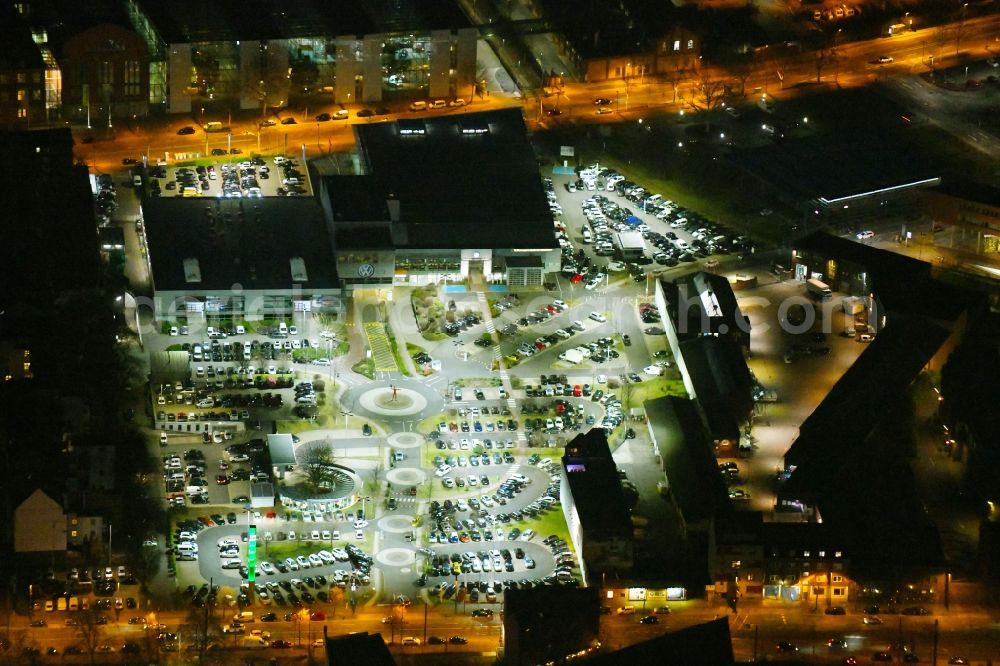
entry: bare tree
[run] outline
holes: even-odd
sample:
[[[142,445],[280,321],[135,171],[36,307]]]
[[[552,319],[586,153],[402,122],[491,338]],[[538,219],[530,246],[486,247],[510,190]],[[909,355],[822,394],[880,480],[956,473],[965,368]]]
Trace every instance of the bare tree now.
[[[89,656],[91,665],[96,663],[95,658],[96,649],[104,643],[104,632],[106,620],[96,608],[89,608],[76,614],[77,626],[77,634],[81,637],[82,648]]]
[[[840,57],[835,47],[824,47],[814,52],[815,57],[814,62],[816,70],[816,82],[820,83],[823,71],[826,67],[837,64]]]
[[[322,483],[330,478],[330,467],[333,461],[332,453],[328,447],[320,445],[314,445],[309,448],[301,459],[300,464],[306,477],[308,483],[314,489],[318,488]]]
[[[714,77],[712,72],[703,67],[697,67],[695,70],[697,81],[697,89],[698,93],[697,102],[692,101],[693,105],[700,110],[710,111],[717,107],[723,100],[725,93],[725,81]]]
[[[687,59],[677,59],[672,65],[664,74],[664,79],[671,84],[673,93],[673,103],[677,103],[677,96],[679,85],[689,77],[691,73],[691,68]]]

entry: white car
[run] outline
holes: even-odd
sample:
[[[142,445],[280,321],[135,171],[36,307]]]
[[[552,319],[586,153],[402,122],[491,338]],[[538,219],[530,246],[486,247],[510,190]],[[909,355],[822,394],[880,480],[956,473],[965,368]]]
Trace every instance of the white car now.
[[[332,536],[330,531],[328,530],[323,530],[322,533],[322,540],[327,541],[331,540]]]
[[[306,569],[311,567],[311,563],[309,559],[302,555],[301,555],[296,558],[296,561],[300,568]]]
[[[643,372],[650,375],[657,376],[661,376],[663,373],[663,368],[655,365],[651,365],[643,368]]]
[[[345,549],[339,548],[335,548],[330,552],[337,561],[345,561],[349,560],[349,556]]]
[[[308,556],[308,559],[311,565],[317,567],[322,566],[323,562],[322,558],[318,554],[314,553]]]
[[[272,575],[276,573],[276,568],[269,562],[266,561],[259,563],[259,567],[265,574]]]
[[[356,530],[360,530],[365,528],[369,524],[367,520],[355,520],[353,525]]]
[[[314,541],[319,541],[321,537],[319,531],[317,530],[313,530],[310,535],[310,539]]]
[[[865,240],[873,238],[875,235],[874,231],[868,230],[857,232],[856,237],[858,240]]]
[[[595,311],[590,313],[588,317],[596,322],[603,323],[607,321],[606,317],[599,313]]]
[[[626,270],[626,267],[624,263],[615,261],[616,262],[608,262],[606,269],[610,272],[622,272]]]

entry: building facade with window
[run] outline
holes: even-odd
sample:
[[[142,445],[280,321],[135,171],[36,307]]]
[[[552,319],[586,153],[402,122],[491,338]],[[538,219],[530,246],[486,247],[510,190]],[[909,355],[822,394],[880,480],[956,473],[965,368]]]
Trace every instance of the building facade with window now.
[[[559,270],[559,255],[552,218],[520,108],[496,111],[361,125],[354,125],[358,150],[358,174],[315,175],[312,179],[334,241],[338,271],[346,296],[358,290],[376,290],[382,298],[396,286],[442,285],[473,290],[541,286],[543,274]]]
[[[41,50],[32,38],[31,31],[14,8],[8,4],[0,9],[0,128],[21,128],[42,123],[47,120],[45,91],[47,66]]]
[[[119,25],[106,23],[91,27],[73,35],[63,44],[59,59],[62,73],[62,97],[64,117],[90,121],[95,125],[100,118],[100,126],[106,125],[108,116],[112,118],[128,118],[147,115],[149,108],[149,53],[145,41],[134,31]]]
[[[378,102],[395,97],[471,97],[474,91],[478,34],[453,0],[430,3],[408,0],[398,2],[336,3],[308,0],[291,3],[274,0],[222,0],[208,4],[186,0],[168,3],[145,0],[126,0],[132,26],[145,38],[150,54],[150,103],[163,106],[170,113],[187,113],[207,105],[211,109],[281,107],[298,98],[345,104]]]

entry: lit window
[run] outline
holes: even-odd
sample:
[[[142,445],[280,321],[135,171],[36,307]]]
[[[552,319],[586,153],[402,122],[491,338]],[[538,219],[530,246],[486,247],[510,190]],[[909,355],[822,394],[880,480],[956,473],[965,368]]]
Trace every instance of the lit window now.
[[[691,51],[694,47],[694,43],[693,39],[689,39],[687,43],[687,49]]]
[[[19,109],[18,110],[18,118],[27,118],[27,109],[21,108]]]
[[[803,551],[803,557],[810,557],[811,555],[811,551],[805,550],[807,551]]]
[[[674,41],[673,50],[676,51],[680,51],[681,47],[681,43],[679,39]]]
[[[840,575],[833,575],[831,580],[835,583],[838,583],[843,581],[843,577]]]
[[[746,575],[746,579],[748,582],[752,582],[754,579],[754,575],[752,574],[748,574]]]
[[[731,562],[731,567],[735,569],[740,567],[741,565],[741,561],[739,560],[735,560]]]
[[[835,550],[834,557],[838,558],[842,557],[842,552],[840,551],[836,551]]]
[[[75,538],[78,536],[78,532],[75,530],[74,529],[71,533],[71,537],[74,538]]]

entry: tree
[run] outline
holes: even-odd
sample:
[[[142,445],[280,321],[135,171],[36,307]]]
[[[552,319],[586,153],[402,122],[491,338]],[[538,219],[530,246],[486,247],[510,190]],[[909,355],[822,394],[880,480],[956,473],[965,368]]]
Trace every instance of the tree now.
[[[91,607],[86,610],[77,613],[76,618],[78,623],[77,632],[81,639],[83,649],[89,656],[91,665],[95,663],[95,655],[97,648],[103,644],[104,640],[104,631],[105,625],[101,621],[101,615],[96,608]]]
[[[710,111],[717,107],[723,100],[725,92],[725,81],[714,77],[712,72],[707,68],[703,67],[697,67],[695,71],[697,79],[697,103],[691,102],[695,107],[703,110]]]
[[[816,82],[820,83],[823,69],[829,66],[837,63],[839,59],[839,55],[835,47],[824,47],[814,52],[815,57],[814,62],[816,69]]]
[[[330,467],[333,461],[331,450],[325,446],[319,446],[313,445],[305,453],[300,462],[308,483],[314,490],[319,488],[322,483],[330,478]]]
[[[671,84],[673,97],[673,103],[677,103],[677,97],[679,85],[689,77],[691,73],[691,68],[688,59],[677,58],[673,63],[672,66],[665,71],[663,76],[665,80]]]

